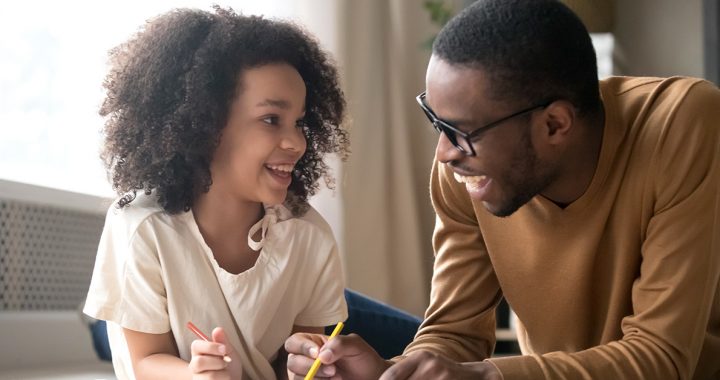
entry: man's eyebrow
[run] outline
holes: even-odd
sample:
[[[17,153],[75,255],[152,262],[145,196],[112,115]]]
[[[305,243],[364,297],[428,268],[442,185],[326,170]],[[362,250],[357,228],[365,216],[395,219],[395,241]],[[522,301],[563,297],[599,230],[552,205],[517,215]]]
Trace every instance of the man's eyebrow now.
[[[473,124],[473,120],[467,119],[468,118],[463,119],[443,118],[438,116],[434,109],[425,103],[425,105],[437,119],[453,126],[459,126],[464,125]]]
[[[287,100],[275,99],[266,99],[255,105],[258,107],[274,107],[284,109],[288,109],[290,108],[290,104]]]
[[[462,116],[457,118],[450,117],[446,118],[439,118],[440,120],[449,124],[456,127],[465,126],[472,126],[480,124],[481,121],[476,120],[472,117]]]
[[[470,125],[474,124],[473,120],[465,119],[440,119],[443,121],[453,126],[457,126]]]
[[[473,124],[473,120],[467,119],[468,118],[462,119],[463,118],[458,119],[448,118],[437,118],[440,120],[444,122],[453,126],[471,125]]]

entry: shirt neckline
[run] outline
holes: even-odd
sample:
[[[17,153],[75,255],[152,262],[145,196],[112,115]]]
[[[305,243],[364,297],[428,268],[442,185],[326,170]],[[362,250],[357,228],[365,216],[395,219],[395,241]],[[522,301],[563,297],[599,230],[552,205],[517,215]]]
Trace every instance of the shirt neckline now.
[[[203,252],[218,276],[237,278],[249,277],[252,273],[261,270],[257,268],[265,268],[272,258],[268,253],[272,249],[267,249],[274,245],[274,234],[268,233],[273,225],[290,218],[292,215],[288,209],[282,205],[264,205],[265,214],[253,227],[262,223],[265,218],[268,214],[275,215],[274,221],[270,224],[266,224],[266,230],[263,230],[260,251],[258,257],[253,266],[242,272],[235,274],[227,271],[221,267],[215,258],[212,250],[207,244],[199,229],[193,213],[192,208],[182,215],[191,232],[202,247]],[[251,228],[248,235],[248,239],[252,241],[252,236],[256,231]]]

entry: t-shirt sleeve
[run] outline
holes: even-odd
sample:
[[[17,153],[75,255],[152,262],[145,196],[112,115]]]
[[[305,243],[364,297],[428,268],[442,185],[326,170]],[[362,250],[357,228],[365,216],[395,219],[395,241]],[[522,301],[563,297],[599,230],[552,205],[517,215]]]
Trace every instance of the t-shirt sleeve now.
[[[101,237],[91,282],[83,312],[92,317],[113,322],[124,328],[154,334],[164,333],[170,330],[167,308],[167,298],[153,232],[152,220],[146,217],[138,222],[134,213],[116,209],[114,204],[108,212],[103,232]]]
[[[316,327],[333,325],[346,320],[348,316],[347,306],[344,294],[344,277],[337,244],[331,233],[317,229],[317,236],[315,240],[317,248],[313,249],[313,262],[307,268],[318,268],[313,274],[304,278],[314,278],[315,282],[310,284],[312,288],[308,303],[296,317],[295,325]]]

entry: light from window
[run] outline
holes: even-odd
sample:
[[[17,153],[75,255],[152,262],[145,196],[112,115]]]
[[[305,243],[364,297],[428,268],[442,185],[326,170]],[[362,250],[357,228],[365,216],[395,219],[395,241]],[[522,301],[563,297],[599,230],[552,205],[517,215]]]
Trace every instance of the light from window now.
[[[17,2],[4,3],[0,15],[0,135],[0,178],[95,195],[109,196],[113,194],[99,158],[101,138],[100,131],[103,121],[97,113],[103,96],[101,84],[107,69],[106,62],[108,50],[124,41],[148,19],[173,8],[188,7],[210,10],[212,4],[217,2],[193,0],[129,0],[118,2],[49,1]],[[264,1],[234,0],[231,6],[238,12],[289,17],[293,6],[282,6],[287,0]]]

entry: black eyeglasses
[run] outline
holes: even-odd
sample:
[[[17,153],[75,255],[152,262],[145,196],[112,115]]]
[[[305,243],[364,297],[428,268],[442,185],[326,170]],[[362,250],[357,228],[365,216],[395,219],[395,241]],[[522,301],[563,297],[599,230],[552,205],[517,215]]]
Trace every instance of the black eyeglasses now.
[[[499,125],[511,119],[549,106],[553,101],[546,102],[524,109],[468,132],[464,132],[449,123],[438,118],[435,114],[425,103],[426,91],[415,97],[418,103],[433,126],[440,133],[444,133],[453,146],[467,156],[476,156],[471,140],[475,137],[482,133]]]

